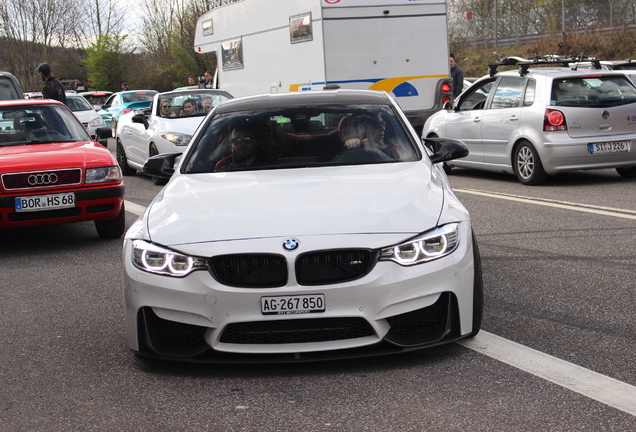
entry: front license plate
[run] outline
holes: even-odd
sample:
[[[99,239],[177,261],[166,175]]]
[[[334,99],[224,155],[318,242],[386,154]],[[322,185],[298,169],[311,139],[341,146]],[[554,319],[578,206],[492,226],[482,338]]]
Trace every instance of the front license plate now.
[[[590,154],[599,154],[621,152],[626,152],[630,151],[630,141],[618,141],[614,142],[592,143],[588,144]]]
[[[67,193],[44,195],[28,196],[15,198],[15,208],[16,212],[22,212],[35,211],[48,210],[73,207],[75,206],[75,197],[73,192]]]
[[[261,297],[261,307],[263,315],[303,314],[308,313],[317,313],[325,311],[325,299],[323,294],[309,294],[311,295],[288,296],[281,296]]]

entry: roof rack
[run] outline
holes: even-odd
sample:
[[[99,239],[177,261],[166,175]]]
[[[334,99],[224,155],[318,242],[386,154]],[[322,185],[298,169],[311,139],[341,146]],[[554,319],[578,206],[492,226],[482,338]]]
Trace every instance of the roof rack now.
[[[488,74],[492,77],[496,74],[498,67],[505,66],[519,66],[519,73],[522,77],[526,75],[530,66],[547,65],[557,65],[563,67],[570,67],[574,62],[575,64],[574,68],[578,67],[578,64],[582,62],[591,62],[594,68],[601,69],[600,60],[592,57],[588,57],[583,55],[579,56],[559,56],[555,55],[539,56],[537,55],[530,58],[525,58],[513,56],[509,57],[504,57],[494,63],[488,65]]]

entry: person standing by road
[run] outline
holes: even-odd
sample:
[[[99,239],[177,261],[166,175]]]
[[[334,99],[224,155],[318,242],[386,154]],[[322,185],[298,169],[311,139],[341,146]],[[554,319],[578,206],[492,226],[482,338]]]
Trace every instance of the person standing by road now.
[[[212,86],[213,84],[213,76],[210,71],[205,71],[204,75],[205,79],[205,85],[208,86]]]
[[[54,99],[66,104],[66,97],[64,88],[59,79],[53,76],[51,66],[47,63],[41,63],[35,70],[40,76],[45,83],[42,92],[44,99]]]
[[[453,83],[452,86],[453,93],[453,97],[457,97],[462,91],[463,87],[464,76],[463,71],[456,63],[454,55],[451,52],[449,62],[450,60],[450,72]]]

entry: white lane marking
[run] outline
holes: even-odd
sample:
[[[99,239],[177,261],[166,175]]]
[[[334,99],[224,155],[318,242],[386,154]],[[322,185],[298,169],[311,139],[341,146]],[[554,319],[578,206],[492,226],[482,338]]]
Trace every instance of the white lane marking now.
[[[609,406],[630,414],[636,417],[636,387],[533,349],[484,331],[480,331],[478,335],[471,339],[460,340],[456,343],[551,382]]]
[[[636,387],[630,385],[567,362],[489,333],[482,330],[475,338],[462,340],[457,343],[475,351],[493,358],[522,370],[615,408],[636,416]],[[145,207],[125,200],[126,210],[139,216],[145,211]]]
[[[139,205],[129,201],[125,200],[125,210],[139,216],[145,211],[146,207]]]
[[[453,189],[453,191],[458,192],[482,196],[513,201],[558,208],[569,210],[596,214],[628,219],[636,220],[636,211],[597,206],[587,205],[553,200],[525,197],[495,193],[491,193],[482,191],[467,189]]]

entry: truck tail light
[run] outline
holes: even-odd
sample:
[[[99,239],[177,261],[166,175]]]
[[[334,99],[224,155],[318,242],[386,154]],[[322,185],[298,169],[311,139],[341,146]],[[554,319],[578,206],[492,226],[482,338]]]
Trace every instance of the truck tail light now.
[[[443,83],[440,88],[442,95],[442,99],[441,101],[443,106],[446,102],[450,102],[453,98],[452,97],[452,89],[450,84],[448,83]]]

